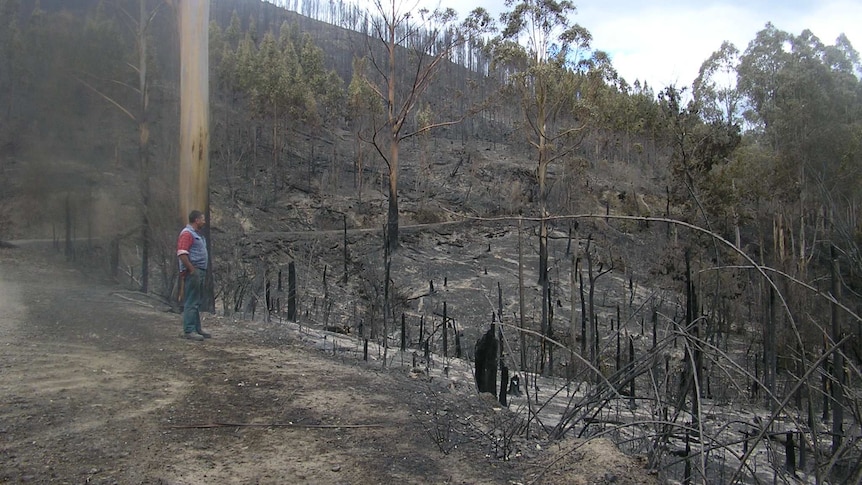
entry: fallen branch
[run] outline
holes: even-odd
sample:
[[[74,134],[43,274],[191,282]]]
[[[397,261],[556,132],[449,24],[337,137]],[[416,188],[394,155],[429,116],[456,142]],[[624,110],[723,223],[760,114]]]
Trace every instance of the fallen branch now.
[[[382,428],[383,424],[346,424],[342,425],[328,424],[318,424],[278,423],[236,423],[215,422],[215,423],[175,425],[168,426],[168,428],[175,429],[197,429],[227,427],[286,427],[315,429],[348,428]]]
[[[117,292],[113,292],[111,295],[137,305],[149,308],[155,308],[155,306],[149,303],[143,302],[134,298],[129,297],[121,294]]]

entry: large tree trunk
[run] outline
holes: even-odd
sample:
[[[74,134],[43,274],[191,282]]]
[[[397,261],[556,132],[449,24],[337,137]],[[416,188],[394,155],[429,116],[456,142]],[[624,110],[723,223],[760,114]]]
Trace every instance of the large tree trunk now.
[[[387,96],[389,127],[389,148],[390,152],[389,167],[389,189],[387,231],[387,246],[390,252],[397,250],[399,234],[398,192],[399,144],[400,121],[396,110],[396,94],[395,90],[396,84],[396,26],[395,22],[396,16],[396,5],[393,1],[391,17],[392,21],[388,26],[388,40],[387,44],[388,54],[388,73]]]
[[[394,252],[398,248],[399,235],[399,220],[398,197],[398,159],[399,153],[397,136],[393,136],[390,155],[389,190],[387,228],[387,245],[390,251]]]
[[[177,0],[179,15],[179,28],[181,55],[181,113],[179,195],[180,216],[184,222],[190,210],[197,209],[205,212],[208,205],[209,139],[209,119],[208,102],[209,98],[208,61],[208,37],[210,0]]]
[[[180,92],[180,159],[179,182],[179,204],[181,221],[185,222],[191,210],[202,210],[209,222],[210,218],[208,177],[209,171],[209,34],[210,0],[175,0],[178,8],[181,59]],[[202,309],[210,311],[215,310],[212,272],[207,272]],[[210,237],[209,224],[204,229],[207,242],[209,255],[212,261],[212,241]]]

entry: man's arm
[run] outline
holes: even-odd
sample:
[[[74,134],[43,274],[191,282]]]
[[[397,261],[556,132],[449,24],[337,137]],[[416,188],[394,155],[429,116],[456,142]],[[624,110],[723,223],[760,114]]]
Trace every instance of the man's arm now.
[[[193,273],[195,269],[189,258],[189,253],[193,242],[193,238],[191,234],[188,230],[183,230],[178,238],[177,249],[177,256],[189,274]]]
[[[191,274],[195,271],[195,267],[192,264],[189,258],[188,253],[184,253],[179,255],[179,258],[182,263],[188,272],[190,274]]]

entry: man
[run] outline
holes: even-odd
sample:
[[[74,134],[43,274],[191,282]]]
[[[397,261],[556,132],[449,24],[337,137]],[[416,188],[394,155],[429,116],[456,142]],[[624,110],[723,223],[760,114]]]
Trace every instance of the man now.
[[[206,241],[200,231],[206,223],[204,214],[197,210],[192,210],[189,215],[189,223],[179,234],[177,245],[177,254],[179,262],[181,280],[184,282],[184,301],[183,322],[184,338],[196,341],[201,341],[212,336],[201,329],[200,308],[208,262],[208,256]]]

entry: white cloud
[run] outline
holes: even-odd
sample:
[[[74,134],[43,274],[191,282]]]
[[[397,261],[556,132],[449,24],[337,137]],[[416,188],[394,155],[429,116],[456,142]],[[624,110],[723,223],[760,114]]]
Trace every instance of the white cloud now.
[[[666,85],[690,86],[703,62],[727,40],[743,51],[769,21],[779,29],[797,35],[808,28],[826,44],[833,44],[839,34],[845,33],[858,51],[862,49],[862,3],[857,0],[754,0],[617,0],[610,2],[603,0],[574,0],[578,10],[572,23],[579,23],[593,34],[592,47],[609,53],[618,72],[631,84],[636,79],[646,80],[656,92]],[[470,10],[480,5],[496,16],[507,9],[503,0],[480,1],[476,0],[420,0],[421,4],[433,8],[437,6],[454,8],[463,18]]]
[[[862,22],[862,5],[849,2],[824,3],[814,7],[799,6],[799,2],[730,2],[695,5],[690,2],[677,2],[673,7],[632,5],[632,9],[618,9],[609,15],[604,7],[581,7],[578,21],[594,34],[593,48],[609,51],[618,71],[630,83],[637,79],[645,80],[657,90],[669,84],[688,87],[697,75],[700,66],[726,39],[743,51],[769,21],[779,29],[798,35],[807,27],[825,43],[831,44],[842,31],[853,41],[860,31],[851,32],[847,29],[860,29]]]
[[[617,16],[604,16],[598,12],[582,11],[585,16],[585,26],[594,34],[593,47],[609,53],[618,72],[631,84],[636,79],[645,80],[656,90],[671,83],[680,86],[690,85],[696,75],[701,63],[713,52],[718,49],[723,41],[750,35],[744,30],[749,30],[752,38],[757,28],[737,20],[746,18],[738,8],[730,6],[713,6],[702,9],[687,7],[671,10],[654,7]]]

